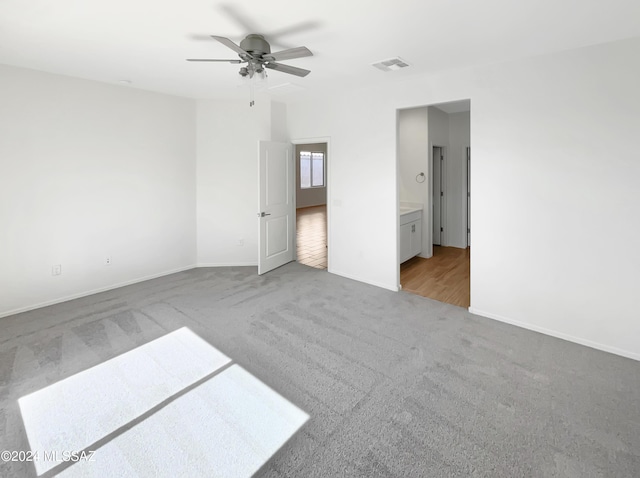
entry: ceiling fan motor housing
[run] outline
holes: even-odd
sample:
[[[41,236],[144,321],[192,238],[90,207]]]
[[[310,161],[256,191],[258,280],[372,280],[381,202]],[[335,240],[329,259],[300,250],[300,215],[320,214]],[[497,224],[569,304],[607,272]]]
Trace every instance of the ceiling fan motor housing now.
[[[265,54],[270,54],[271,52],[269,43],[265,40],[264,36],[257,34],[250,34],[240,42],[240,48],[250,53],[255,56],[259,57]]]

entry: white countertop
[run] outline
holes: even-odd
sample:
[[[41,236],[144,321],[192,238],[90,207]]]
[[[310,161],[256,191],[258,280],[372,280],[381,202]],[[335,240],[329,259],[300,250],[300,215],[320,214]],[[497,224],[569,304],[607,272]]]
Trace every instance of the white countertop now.
[[[423,209],[423,205],[419,203],[415,203],[401,202],[400,205],[399,211],[401,216],[408,214],[410,214],[417,211],[422,211]]]

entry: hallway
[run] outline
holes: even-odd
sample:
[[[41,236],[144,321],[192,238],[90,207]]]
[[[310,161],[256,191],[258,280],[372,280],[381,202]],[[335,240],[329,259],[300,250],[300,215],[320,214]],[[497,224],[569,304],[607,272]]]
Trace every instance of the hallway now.
[[[403,290],[443,302],[462,307],[468,308],[470,304],[470,248],[463,249],[450,247],[433,246],[433,257],[427,259],[419,257],[415,257],[401,264],[400,280]]]
[[[320,269],[327,269],[327,210],[326,205],[315,206],[302,208],[296,210],[296,220],[297,260],[299,263]]]

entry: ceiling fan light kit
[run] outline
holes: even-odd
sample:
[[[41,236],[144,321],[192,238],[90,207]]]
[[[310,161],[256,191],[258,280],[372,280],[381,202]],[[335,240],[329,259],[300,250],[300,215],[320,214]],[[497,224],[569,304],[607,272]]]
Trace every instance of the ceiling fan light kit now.
[[[247,63],[239,69],[239,75],[244,79],[248,79],[250,83],[250,106],[254,106],[254,79],[264,81],[267,75],[265,69],[270,69],[301,77],[307,76],[311,71],[277,62],[281,60],[287,60],[305,57],[314,55],[307,47],[292,48],[273,53],[269,44],[262,34],[249,34],[237,45],[228,38],[212,35],[211,37],[237,53],[240,59],[236,60],[224,59],[187,59],[187,61],[198,62],[225,62],[237,64]]]

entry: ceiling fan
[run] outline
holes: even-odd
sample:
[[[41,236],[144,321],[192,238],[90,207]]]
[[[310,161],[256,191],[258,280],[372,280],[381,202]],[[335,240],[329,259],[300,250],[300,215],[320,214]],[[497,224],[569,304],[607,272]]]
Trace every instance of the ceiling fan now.
[[[246,66],[241,67],[239,73],[243,77],[253,78],[255,74],[263,75],[265,68],[270,69],[297,76],[304,77],[311,72],[308,70],[287,65],[277,62],[281,60],[287,60],[305,57],[314,55],[309,49],[303,46],[299,47],[286,49],[281,51],[272,53],[270,46],[262,34],[249,34],[241,41],[239,46],[228,38],[212,35],[211,37],[237,53],[240,59],[187,59],[187,61],[198,62],[225,62],[239,64],[246,63]]]

